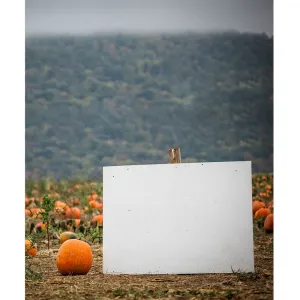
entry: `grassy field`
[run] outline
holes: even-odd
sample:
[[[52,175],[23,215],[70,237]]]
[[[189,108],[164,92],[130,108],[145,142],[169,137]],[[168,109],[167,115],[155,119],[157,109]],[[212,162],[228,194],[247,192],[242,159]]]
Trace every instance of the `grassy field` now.
[[[33,257],[26,255],[26,276],[25,280],[26,294],[26,299],[105,299],[118,298],[147,299],[151,298],[168,299],[273,299],[273,233],[267,233],[264,228],[262,218],[254,219],[254,238],[255,272],[251,273],[185,275],[116,275],[110,276],[102,274],[102,226],[101,221],[93,221],[93,217],[103,213],[102,183],[74,181],[66,182],[56,182],[49,180],[35,182],[27,180],[26,185],[25,208],[25,238],[37,244],[37,254]],[[59,235],[64,231],[74,231],[80,239],[91,245],[93,256],[93,263],[88,275],[62,276],[58,271],[56,265],[56,256],[60,246]],[[273,174],[254,174],[253,179],[253,200],[258,200],[267,205],[273,198]],[[42,224],[43,215],[39,210],[46,206],[42,198],[47,193],[57,208],[48,213],[50,245],[46,230]],[[81,215],[69,215],[73,207],[77,207]]]

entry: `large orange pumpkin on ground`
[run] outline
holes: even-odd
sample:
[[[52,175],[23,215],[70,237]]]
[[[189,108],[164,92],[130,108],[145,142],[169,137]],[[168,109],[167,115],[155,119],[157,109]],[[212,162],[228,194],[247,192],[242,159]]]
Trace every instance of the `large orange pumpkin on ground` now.
[[[265,231],[269,233],[273,232],[273,214],[271,214],[273,213],[269,214],[266,218],[264,222],[264,227]]]
[[[261,208],[255,213],[254,218],[255,219],[266,218],[267,216],[271,214],[271,212],[269,208]]]
[[[252,202],[252,211],[254,215],[260,208],[264,208],[265,206],[265,204],[263,202],[256,200]]]
[[[103,223],[103,215],[97,215],[93,217],[92,221],[97,221],[98,225],[102,225]]]
[[[73,208],[68,208],[65,213],[65,217],[68,219],[80,219],[81,217],[81,212],[79,208],[77,207],[71,207]]]
[[[59,239],[60,243],[63,244],[66,240],[73,239],[78,239],[78,237],[75,233],[70,231],[66,231],[66,232],[61,233]]]
[[[30,240],[25,240],[25,253],[33,257],[35,257],[37,253],[37,245],[32,243]]]
[[[56,263],[58,271],[63,275],[83,275],[87,274],[90,270],[92,265],[93,259],[92,251],[90,245],[83,241],[75,239],[71,239],[64,242],[59,249],[56,259]]]

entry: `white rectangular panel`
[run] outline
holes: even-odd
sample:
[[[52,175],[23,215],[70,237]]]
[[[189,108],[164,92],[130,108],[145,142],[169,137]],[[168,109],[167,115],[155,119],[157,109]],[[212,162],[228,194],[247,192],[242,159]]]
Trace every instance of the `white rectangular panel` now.
[[[251,162],[241,162],[182,163],[178,164],[142,165],[104,167],[104,181],[103,266],[103,273],[108,274],[182,274],[205,273],[231,273],[232,269],[236,271],[254,272],[253,237]]]

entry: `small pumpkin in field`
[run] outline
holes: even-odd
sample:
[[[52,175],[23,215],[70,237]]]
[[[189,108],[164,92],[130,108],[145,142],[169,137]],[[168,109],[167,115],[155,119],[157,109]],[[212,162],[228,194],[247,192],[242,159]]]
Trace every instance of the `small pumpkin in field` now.
[[[76,184],[76,186],[75,184],[73,188],[77,190],[81,189],[83,187],[79,184]]]
[[[89,197],[88,198],[88,202],[95,201],[97,200],[98,196],[98,194],[97,193],[93,191]]]
[[[264,208],[265,206],[265,204],[263,202],[256,200],[252,202],[252,211],[254,215],[260,208]]]
[[[38,222],[35,227],[36,232],[40,232],[44,231],[45,233],[46,229],[46,224],[45,224],[42,222]]]
[[[72,208],[68,208],[65,212],[65,217],[68,219],[81,219],[81,212],[79,208],[77,207],[70,207]]]
[[[264,228],[267,233],[269,233],[273,232],[273,225],[274,227],[273,222],[274,224],[273,217],[273,213],[269,214],[266,218],[264,222]]]
[[[59,209],[66,210],[70,207],[64,202],[62,201],[56,201],[55,204],[55,209]]]
[[[271,191],[272,187],[271,185],[266,185],[266,190]]]
[[[76,228],[80,226],[78,225],[80,225],[82,221],[79,219],[74,219],[75,226]]]
[[[33,244],[30,240],[25,240],[25,253],[31,256],[31,257],[35,257],[37,253],[37,244]]]
[[[54,207],[54,213],[56,217],[60,218],[60,219],[65,217],[65,211],[64,209],[60,207],[56,207],[55,209]]]
[[[49,195],[51,196],[49,197],[54,198],[59,198],[60,196],[60,194],[56,192],[53,193]]]
[[[103,203],[101,203],[97,201],[93,200],[94,201],[90,201],[89,204],[91,207],[92,208],[98,209],[102,209],[103,207]]]
[[[93,222],[97,222],[99,224],[97,225],[102,225],[103,223],[103,215],[98,215],[94,216],[92,220]]]
[[[257,211],[254,216],[254,220],[255,218],[256,220],[261,218],[265,219],[267,216],[271,214],[271,212],[269,208],[261,208],[258,210]]]
[[[31,201],[26,195],[25,197],[25,206],[28,206],[31,202]]]
[[[87,204],[89,204],[91,208],[96,208],[97,204],[97,201],[93,200],[92,200]]]
[[[29,208],[32,217],[35,218],[39,219],[43,216],[39,213],[44,212],[44,210],[40,208],[31,208],[30,210]]]
[[[71,206],[76,206],[80,205],[80,200],[77,198],[75,198],[70,201]]]
[[[92,251],[90,245],[83,241],[75,239],[71,239],[64,242],[59,249],[56,259],[56,263],[58,271],[63,275],[83,275],[87,274],[90,270],[92,265],[93,259]]]
[[[64,231],[66,232],[61,233],[59,238],[60,244],[62,244],[66,241],[70,239],[78,239],[78,237],[74,232],[68,231]]]

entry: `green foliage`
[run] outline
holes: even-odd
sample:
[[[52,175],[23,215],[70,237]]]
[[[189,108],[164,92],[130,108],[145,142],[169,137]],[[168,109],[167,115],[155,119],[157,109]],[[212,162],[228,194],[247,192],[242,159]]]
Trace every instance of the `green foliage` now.
[[[49,223],[49,219],[50,211],[51,213],[54,209],[55,205],[55,200],[50,198],[47,194],[45,195],[44,195],[42,199],[43,199],[41,206],[41,208],[45,211],[40,212],[40,213],[42,216],[43,223],[47,224],[46,225],[46,229],[48,241],[48,251],[50,248],[50,237],[49,232],[52,228]]]
[[[222,33],[201,35],[191,34],[168,36],[105,36],[26,38],[26,176],[65,178],[83,177],[101,179],[103,166],[115,165],[168,163],[168,148],[179,145],[182,150],[182,158],[188,161],[213,161],[252,160],[254,172],[268,172],[273,170],[273,39],[261,34]]]
[[[55,201],[52,199],[46,194],[47,195],[44,195],[42,199],[43,199],[41,206],[41,207],[44,211],[38,213],[42,216],[42,219],[44,223],[48,223],[49,219],[49,213],[54,210],[55,205]]]
[[[97,228],[90,228],[89,232],[90,238],[91,236],[91,240],[94,244],[95,241],[99,241],[97,242],[102,243],[103,237],[103,230],[102,226],[98,226],[98,223],[96,227]]]

